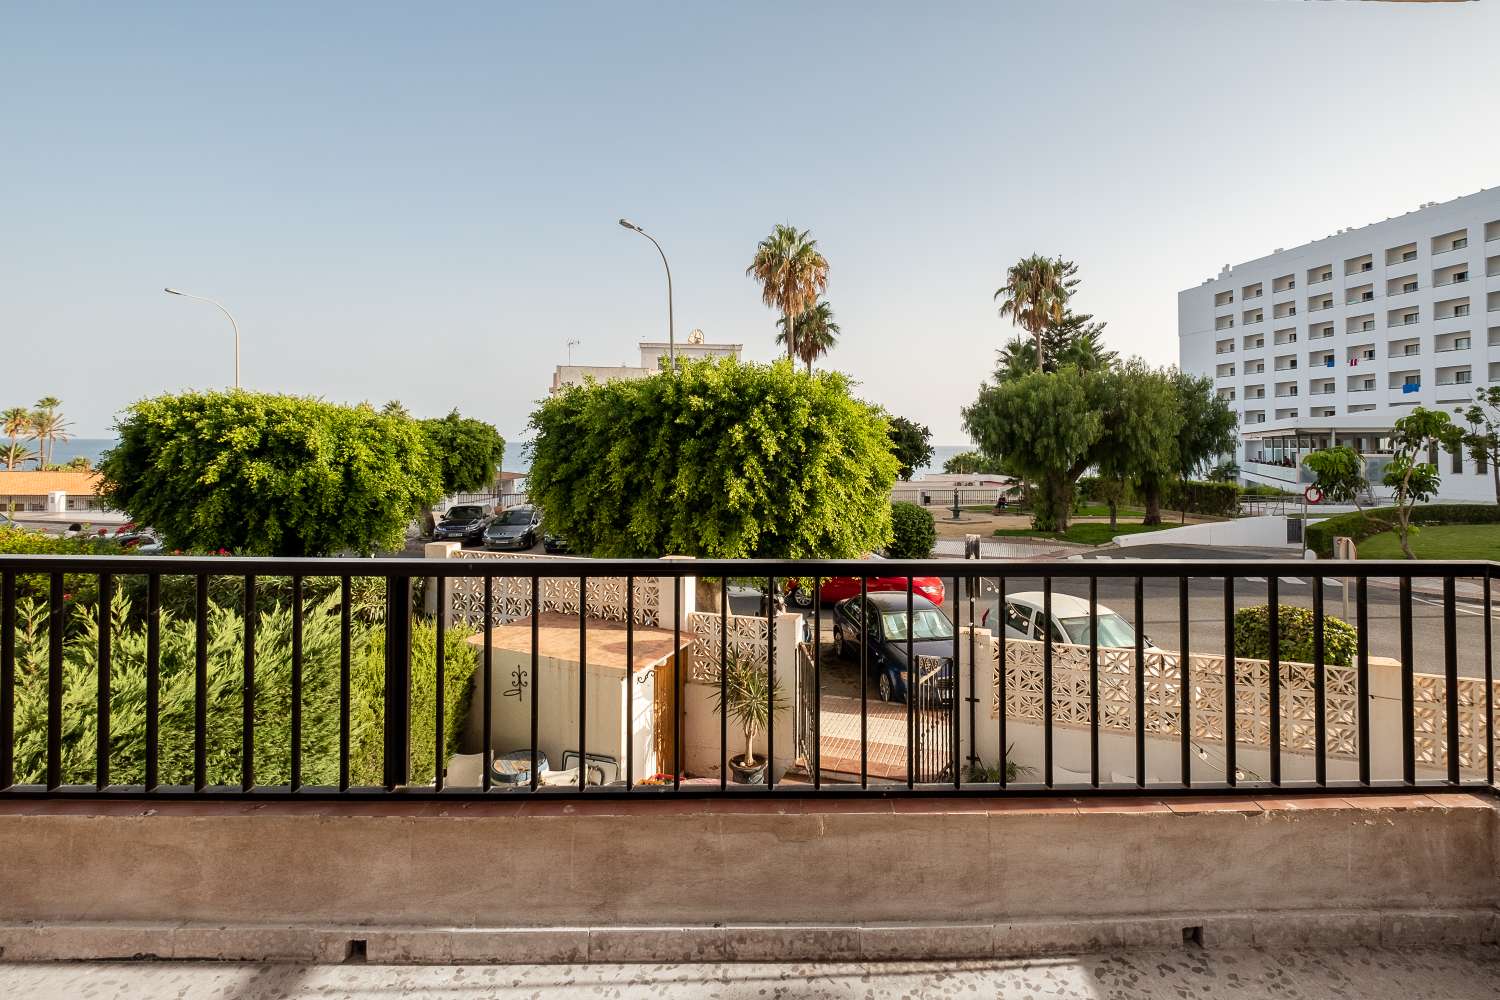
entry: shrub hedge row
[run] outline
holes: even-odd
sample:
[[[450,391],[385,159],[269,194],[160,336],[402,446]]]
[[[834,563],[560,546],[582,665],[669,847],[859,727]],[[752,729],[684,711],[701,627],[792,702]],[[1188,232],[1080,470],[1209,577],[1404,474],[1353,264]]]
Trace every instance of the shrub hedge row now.
[[[339,775],[339,618],[334,602],[327,598],[307,607],[303,630],[302,779],[308,785],[336,785]],[[287,784],[290,777],[291,607],[278,605],[256,616],[255,773],[257,785]],[[207,780],[210,785],[240,784],[244,622],[238,611],[212,603],[208,614]],[[111,634],[111,782],[141,785],[145,766],[146,636],[126,597],[120,596],[109,615]],[[93,783],[99,732],[96,710],[98,623],[93,607],[73,604],[64,645],[61,769],[64,784]],[[196,633],[193,620],[163,612],[160,626],[159,777],[164,784],[191,784],[193,777]],[[48,618],[45,605],[27,598],[17,602],[15,714],[16,782],[37,784],[45,779],[46,762]],[[351,784],[376,786],[382,782],[384,627],[355,621],[352,642],[350,716]],[[412,636],[411,757],[413,784],[430,781],[434,772],[436,629],[432,622],[414,623]],[[456,751],[466,717],[477,656],[464,628],[449,629],[445,643],[445,730],[449,753]]]
[[[1306,663],[1314,663],[1314,615],[1310,609],[1280,604],[1278,618],[1278,645],[1280,660]],[[1242,609],[1235,613],[1234,647],[1236,656],[1263,660],[1270,658],[1269,606],[1261,605]],[[1324,615],[1325,664],[1347,666],[1352,665],[1357,649],[1357,630],[1337,617]]]
[[[893,540],[887,548],[888,555],[897,559],[922,559],[931,556],[936,540],[935,520],[931,511],[917,504],[901,501],[892,504],[892,518]]]
[[[1308,548],[1324,559],[1331,558],[1333,553],[1333,539],[1338,536],[1350,537],[1357,544],[1368,537],[1393,529],[1395,520],[1395,507],[1382,507],[1369,509],[1363,513],[1356,511],[1335,516],[1307,526],[1305,533]],[[1484,504],[1444,503],[1418,506],[1413,509],[1410,520],[1415,525],[1500,523],[1500,505]]]
[[[1239,489],[1236,484],[1192,480],[1194,481],[1168,483],[1165,493],[1165,503],[1169,509],[1214,516],[1231,516],[1238,510],[1239,498]]]

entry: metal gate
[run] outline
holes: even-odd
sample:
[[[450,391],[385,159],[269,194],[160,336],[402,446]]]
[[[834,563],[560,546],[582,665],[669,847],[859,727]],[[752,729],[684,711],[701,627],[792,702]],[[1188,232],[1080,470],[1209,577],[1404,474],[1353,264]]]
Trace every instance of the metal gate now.
[[[795,698],[795,754],[811,774],[819,732],[817,713],[818,700],[816,696],[817,675],[812,658],[814,654],[811,645],[805,642],[797,643]]]
[[[915,682],[909,686],[909,694],[915,699],[912,714],[912,759],[914,766],[913,781],[917,783],[949,782],[953,780],[958,754],[956,715],[958,702],[957,693],[957,675],[950,658],[935,656],[918,656]]]

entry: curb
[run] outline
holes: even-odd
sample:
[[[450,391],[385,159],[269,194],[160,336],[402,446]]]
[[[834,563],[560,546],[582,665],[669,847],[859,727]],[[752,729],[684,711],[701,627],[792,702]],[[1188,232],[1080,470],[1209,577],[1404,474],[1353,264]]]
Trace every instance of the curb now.
[[[126,960],[408,964],[535,964],[936,960],[941,959],[1005,959],[1110,951],[1185,947],[1262,948],[1425,947],[1500,943],[1500,912],[1493,908],[1448,910],[1325,910],[1194,913],[1101,919],[1085,918],[987,922],[848,925],[778,925],[519,927],[496,928],[333,925],[239,925],[91,923],[0,926],[0,959],[13,962]]]

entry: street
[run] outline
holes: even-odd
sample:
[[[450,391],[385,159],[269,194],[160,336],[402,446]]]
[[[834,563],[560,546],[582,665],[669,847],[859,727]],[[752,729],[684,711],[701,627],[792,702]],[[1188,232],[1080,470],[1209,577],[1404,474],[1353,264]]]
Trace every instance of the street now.
[[[1268,559],[1274,555],[1265,550],[1179,545],[1150,545],[1085,554],[1082,561],[1189,560],[1204,562],[1203,574],[1189,579],[1189,651],[1218,653],[1224,651],[1224,579],[1212,574],[1212,563],[1230,559]],[[1418,582],[1412,600],[1412,642],[1417,672],[1442,674],[1444,669],[1443,614],[1439,579]],[[1371,579],[1367,587],[1370,655],[1400,659],[1400,603],[1396,580]],[[1484,676],[1483,600],[1465,593],[1478,594],[1478,581],[1460,581],[1455,617],[1459,676]],[[1160,647],[1176,651],[1179,646],[1179,596],[1177,579],[1146,579],[1143,585],[1144,632]],[[1113,577],[1098,579],[1098,601],[1134,624],[1134,579]],[[993,631],[999,616],[997,582],[1010,563],[1003,560],[982,561],[989,578],[982,594],[975,595],[973,613]],[[1278,598],[1283,606],[1313,607],[1313,580],[1306,575],[1280,577]],[[1269,583],[1263,576],[1234,580],[1234,607],[1238,609],[1267,603]],[[1324,589],[1324,614],[1343,617],[1344,594],[1343,580],[1328,579]],[[1041,577],[1004,575],[1005,591],[1009,594],[1043,590]],[[1052,592],[1087,598],[1089,583],[1086,578],[1055,579]],[[736,614],[758,614],[759,598],[754,592],[744,591],[731,597]],[[1349,581],[1349,624],[1356,623],[1355,582]],[[950,619],[954,616],[953,582],[945,579],[949,594],[943,606]],[[971,612],[967,599],[959,610],[961,624],[968,624]],[[831,609],[822,609],[826,642]]]

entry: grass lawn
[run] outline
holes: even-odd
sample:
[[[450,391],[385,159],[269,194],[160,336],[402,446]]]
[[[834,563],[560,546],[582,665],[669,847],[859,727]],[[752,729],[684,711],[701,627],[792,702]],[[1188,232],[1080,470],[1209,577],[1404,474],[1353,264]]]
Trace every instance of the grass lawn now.
[[[1066,532],[1061,534],[1030,529],[997,529],[993,534],[998,537],[1022,537],[1056,539],[1080,544],[1097,545],[1108,544],[1115,536],[1161,530],[1179,526],[1173,523],[1165,523],[1158,525],[1146,525],[1139,523],[1121,523],[1113,529],[1107,522],[1073,523]]]
[[[1452,559],[1500,559],[1500,524],[1472,524],[1468,525],[1431,525],[1418,527],[1410,538],[1412,549],[1419,559],[1447,560]],[[1404,559],[1396,533],[1393,529],[1366,539],[1358,545],[1358,556],[1363,559]]]

